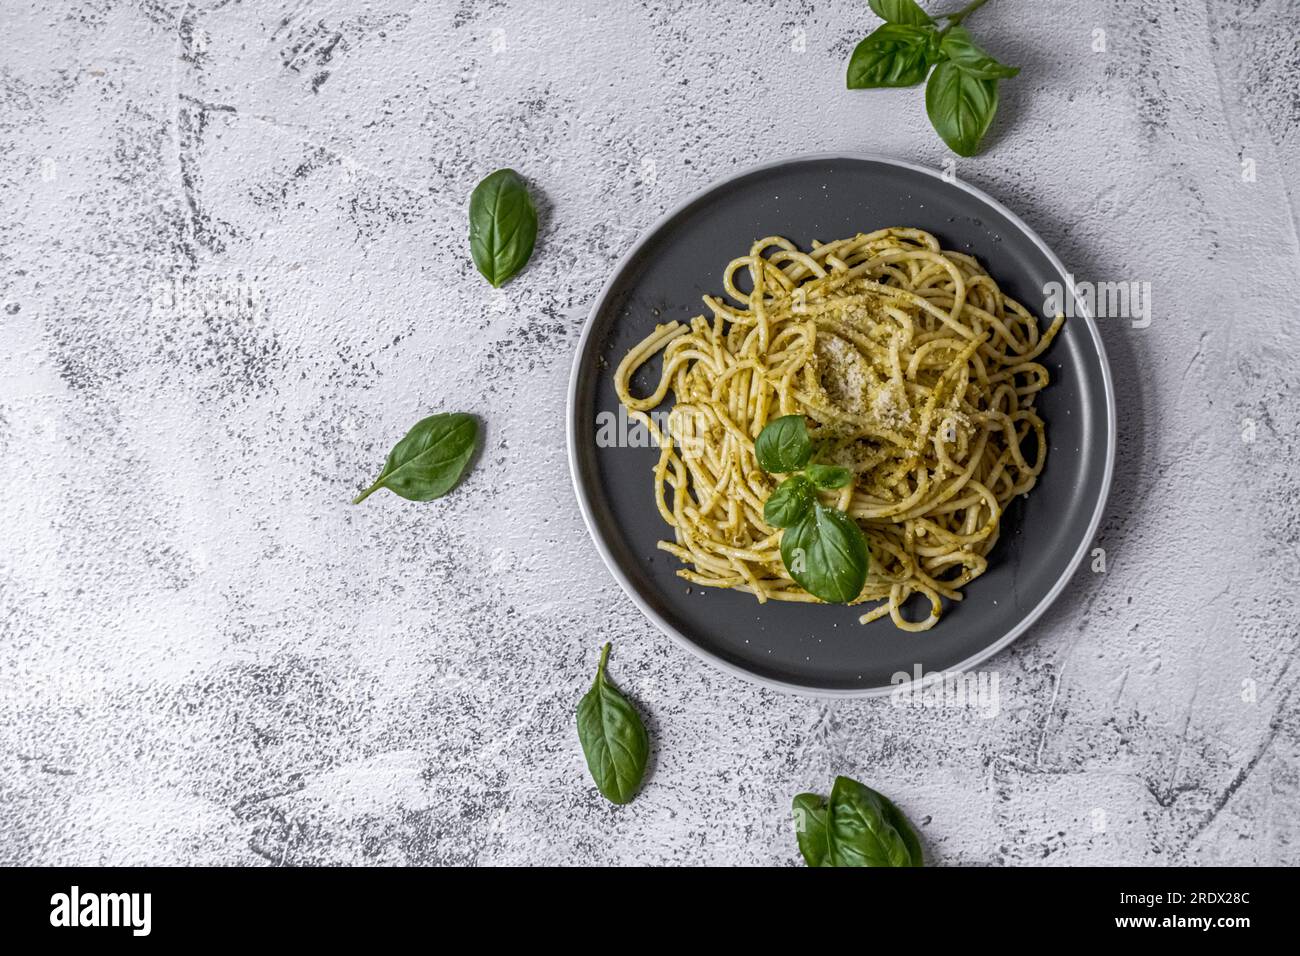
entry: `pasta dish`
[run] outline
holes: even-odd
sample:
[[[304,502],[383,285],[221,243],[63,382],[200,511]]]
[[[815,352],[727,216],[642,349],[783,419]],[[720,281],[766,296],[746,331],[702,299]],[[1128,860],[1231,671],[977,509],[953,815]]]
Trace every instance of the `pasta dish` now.
[[[696,585],[743,590],[760,600],[817,601],[788,571],[780,550],[782,530],[764,520],[764,506],[780,482],[758,465],[754,443],[767,424],[783,416],[802,415],[820,462],[849,470],[846,484],[816,489],[817,501],[847,514],[865,534],[871,556],[864,584],[852,604],[875,604],[860,617],[863,623],[888,615],[898,628],[924,631],[940,620],[943,599],[961,601],[963,587],[985,571],[1008,503],[1033,488],[1045,462],[1047,443],[1034,398],[1050,382],[1047,368],[1037,360],[1063,325],[1059,315],[1042,331],[1036,316],[1005,294],[973,256],[942,248],[935,236],[916,228],[889,228],[800,249],[782,237],[762,238],[723,270],[723,296],[704,296],[709,315],[660,325],[625,356],[615,371],[615,388],[629,415],[648,429],[660,450],[653,481],[656,506],[673,534],[658,546],[683,562],[677,574]],[[632,393],[633,375],[661,354],[663,366],[653,391],[639,398]],[[672,407],[658,423],[648,413],[671,398]],[[915,594],[925,599],[919,610],[905,606]]]

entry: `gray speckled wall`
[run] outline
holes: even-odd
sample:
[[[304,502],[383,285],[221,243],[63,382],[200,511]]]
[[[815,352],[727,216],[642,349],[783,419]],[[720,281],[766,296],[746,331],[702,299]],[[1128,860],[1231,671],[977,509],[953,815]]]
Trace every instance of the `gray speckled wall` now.
[[[788,799],[846,772],[889,792],[917,822],[930,858],[945,864],[1298,863],[1297,586],[1300,582],[1300,436],[1297,197],[1300,187],[1300,12],[1289,0],[1189,3],[993,0],[969,25],[1023,74],[1009,83],[985,153],[956,170],[1024,215],[1079,277],[1152,283],[1152,324],[1102,322],[1118,390],[1121,442],[1115,488],[1099,540],[1108,570],[1082,569],[1043,622],[990,665],[1000,678],[1000,713],[786,697],[708,669],[641,619],[604,569],[580,521],[566,468],[561,407],[583,310],[635,236],[682,196],[745,165],[796,152],[871,149],[939,167],[948,154],[928,127],[919,90],[847,92],[843,62],[875,20],[860,1],[774,2],[197,3],[5,0],[0,82],[0,470],[0,863],[557,863],[794,864]],[[651,780],[633,805],[613,809],[589,785],[571,717],[606,634],[615,638],[614,677],[645,706],[656,749]],[[380,494],[357,509],[348,504],[411,422],[436,409],[474,410],[487,422],[483,457],[456,494],[426,506]],[[539,190],[544,229],[526,279],[494,292],[467,260],[465,197],[486,172],[515,165]]]

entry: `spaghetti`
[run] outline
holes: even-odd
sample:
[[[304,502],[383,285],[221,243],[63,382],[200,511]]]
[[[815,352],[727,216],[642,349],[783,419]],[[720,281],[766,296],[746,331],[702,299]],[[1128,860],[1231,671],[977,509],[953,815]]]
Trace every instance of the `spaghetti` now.
[[[761,239],[724,269],[725,297],[703,297],[712,316],[660,325],[625,356],[615,372],[616,392],[632,418],[646,427],[661,451],[654,472],[655,503],[675,537],[658,545],[684,562],[677,574],[698,585],[745,590],[759,599],[818,602],[788,575],[779,552],[780,531],[763,522],[763,504],[779,480],[758,468],[753,441],[772,418],[804,414],[822,462],[848,467],[855,477],[845,488],[819,492],[821,501],[850,513],[868,536],[871,570],[855,603],[883,602],[860,617],[863,624],[888,614],[897,628],[926,631],[941,617],[941,598],[958,601],[963,586],[984,572],[1007,503],[1034,487],[1048,449],[1034,397],[1049,381],[1048,370],[1036,360],[1063,325],[1059,314],[1044,333],[1034,315],[1007,296],[972,256],[942,249],[935,236],[915,228],[889,228],[800,250],[780,236]],[[631,378],[659,352],[664,360],[657,388],[644,398],[631,394]],[[913,621],[902,612],[910,597],[920,594],[930,603],[929,615]],[[664,402],[671,391],[674,402],[661,430],[648,412]]]

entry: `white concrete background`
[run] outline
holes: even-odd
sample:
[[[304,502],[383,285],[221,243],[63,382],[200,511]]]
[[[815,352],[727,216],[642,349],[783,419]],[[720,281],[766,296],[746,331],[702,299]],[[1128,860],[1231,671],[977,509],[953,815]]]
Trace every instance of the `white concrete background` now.
[[[562,405],[581,313],[632,239],[678,198],[744,165],[798,152],[872,149],[938,167],[948,155],[927,125],[921,91],[848,92],[841,79],[849,50],[875,23],[864,2],[664,2],[258,3],[4,0],[0,84],[0,470],[0,863],[795,864],[789,797],[846,772],[891,794],[917,822],[930,859],[943,864],[1297,863],[1297,588],[1300,578],[1296,191],[1300,188],[1300,11],[1287,0],[1182,2],[994,0],[969,21],[974,34],[1024,73],[1009,84],[986,151],[957,172],[1023,214],[1081,278],[1152,282],[1155,314],[1149,329],[1104,323],[1118,390],[1121,442],[1114,497],[1100,537],[1108,572],[1081,571],[1045,621],[998,659],[1001,714],[782,697],[706,668],[642,620],[602,567],[579,518],[565,464]],[[590,787],[572,723],[603,637],[614,637],[613,675],[647,711],[655,747],[653,775],[634,805],[613,809]],[[439,408],[475,411],[488,423],[482,460],[454,496],[422,506],[381,494],[356,509],[348,503],[410,423]],[[467,258],[465,199],[480,177],[506,164],[522,170],[539,192],[544,229],[526,280],[493,292]]]

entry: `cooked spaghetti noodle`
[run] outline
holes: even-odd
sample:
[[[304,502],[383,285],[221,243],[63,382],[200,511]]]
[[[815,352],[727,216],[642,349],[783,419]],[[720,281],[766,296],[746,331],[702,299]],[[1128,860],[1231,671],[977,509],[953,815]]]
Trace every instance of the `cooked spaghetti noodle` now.
[[[845,488],[819,492],[822,502],[850,513],[864,530],[870,546],[870,573],[856,602],[883,601],[860,618],[865,623],[888,614],[898,628],[925,631],[939,619],[942,599],[961,600],[961,587],[984,572],[1007,503],[1033,487],[1043,467],[1048,443],[1033,401],[1050,377],[1037,360],[1063,324],[1060,315],[1041,333],[1037,317],[1003,293],[973,256],[942,249],[935,236],[915,228],[890,228],[801,250],[780,236],[761,239],[723,271],[724,297],[704,296],[712,316],[660,325],[622,360],[615,373],[616,392],[632,418],[644,425],[661,450],[654,474],[656,504],[675,537],[658,545],[687,565],[676,573],[697,585],[745,590],[760,600],[819,601],[793,581],[780,560],[780,530],[764,523],[764,502],[780,480],[760,470],[753,441],[772,418],[804,414],[822,462],[847,466],[855,477]],[[631,394],[631,378],[643,364],[662,351],[664,363],[657,387],[642,399]],[[902,607],[914,593],[928,599],[930,610],[920,621],[907,619]],[[664,402],[671,390],[674,401],[662,431],[647,412]]]

